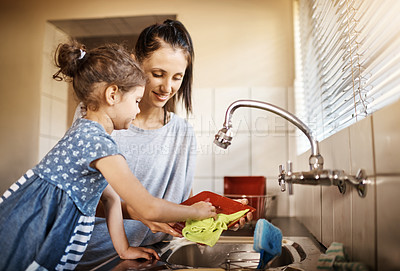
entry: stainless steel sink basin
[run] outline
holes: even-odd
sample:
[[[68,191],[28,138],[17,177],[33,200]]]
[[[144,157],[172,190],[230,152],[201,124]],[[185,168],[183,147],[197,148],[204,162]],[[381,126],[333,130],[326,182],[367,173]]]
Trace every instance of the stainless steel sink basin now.
[[[236,238],[224,238],[212,247],[195,244],[187,244],[177,248],[164,255],[164,261],[171,265],[178,266],[196,268],[222,268],[226,270],[240,268],[256,268],[259,262],[259,254],[253,250],[253,239],[251,238],[240,239]],[[268,266],[272,268],[276,267],[285,266],[302,261],[306,258],[306,254],[299,244],[287,240],[282,246],[282,254],[270,261]]]

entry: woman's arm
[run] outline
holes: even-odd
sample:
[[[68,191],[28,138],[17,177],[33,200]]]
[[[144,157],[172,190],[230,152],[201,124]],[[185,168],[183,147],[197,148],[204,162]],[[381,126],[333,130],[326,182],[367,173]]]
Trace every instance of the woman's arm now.
[[[103,206],[106,219],[107,225],[110,235],[114,247],[121,259],[131,259],[144,258],[149,260],[153,257],[159,259],[158,254],[154,250],[145,248],[136,248],[130,247],[129,243],[126,236],[123,221],[120,199],[118,195],[112,188],[109,184],[103,192],[101,199]]]
[[[92,166],[96,167],[103,175],[115,191],[138,215],[140,217],[146,220],[162,222],[169,222],[184,221],[187,219],[202,219],[210,217],[216,218],[215,208],[210,203],[202,202],[197,203],[190,206],[179,205],[165,200],[153,197],[143,186],[130,170],[124,158],[120,155],[114,155],[99,159],[92,163]]]

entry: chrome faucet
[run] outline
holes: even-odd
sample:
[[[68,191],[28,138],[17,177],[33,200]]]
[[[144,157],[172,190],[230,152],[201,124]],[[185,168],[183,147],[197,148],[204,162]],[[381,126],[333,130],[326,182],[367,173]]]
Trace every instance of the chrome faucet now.
[[[240,107],[248,107],[262,109],[278,115],[289,121],[301,130],[307,137],[311,146],[311,153],[309,160],[310,171],[306,172],[292,172],[292,164],[289,160],[286,172],[281,164],[279,167],[279,173],[278,182],[281,187],[282,192],[286,190],[286,183],[288,183],[290,195],[293,192],[292,183],[301,184],[324,185],[334,185],[338,186],[340,192],[344,194],[346,190],[346,182],[356,187],[358,193],[361,197],[365,197],[366,193],[366,187],[367,179],[364,170],[360,169],[356,176],[349,176],[341,170],[324,170],[323,167],[324,160],[322,156],[319,152],[319,144],[309,127],[293,114],[281,108],[271,104],[259,101],[251,100],[238,100],[231,104],[226,111],[223,128],[219,130],[215,136],[214,143],[218,146],[225,149],[231,144],[232,138],[232,123],[231,121],[234,111]]]

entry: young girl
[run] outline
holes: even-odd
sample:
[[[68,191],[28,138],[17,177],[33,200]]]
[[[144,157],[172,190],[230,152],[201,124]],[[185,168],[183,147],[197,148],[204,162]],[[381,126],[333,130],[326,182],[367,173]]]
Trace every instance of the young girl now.
[[[76,95],[87,107],[86,117],[77,120],[43,160],[11,186],[0,199],[0,270],[73,270],[85,250],[93,229],[96,206],[101,198],[105,210],[109,232],[115,248],[121,258],[127,259],[159,257],[154,250],[129,247],[123,225],[120,197],[142,218],[146,220],[164,222],[183,221],[189,218],[198,219],[216,217],[215,208],[208,203],[203,202],[190,206],[183,206],[160,199],[152,197],[132,173],[110,134],[115,129],[127,129],[134,118],[140,111],[138,105],[143,93],[146,80],[141,70],[130,56],[121,46],[109,45],[86,51],[82,45],[73,42],[69,44],[63,44],[58,47],[56,54],[56,64],[61,69],[52,77],[56,79],[71,78]]]

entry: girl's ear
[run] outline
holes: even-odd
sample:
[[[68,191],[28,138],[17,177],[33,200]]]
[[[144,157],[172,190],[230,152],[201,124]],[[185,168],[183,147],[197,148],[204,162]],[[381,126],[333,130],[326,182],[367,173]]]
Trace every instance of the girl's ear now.
[[[133,54],[131,54],[131,56],[133,59],[133,60],[137,61],[136,56]]]
[[[108,86],[105,91],[105,99],[107,104],[112,106],[116,104],[120,101],[121,97],[120,98],[121,94],[118,87],[119,86],[113,85],[109,86]]]

